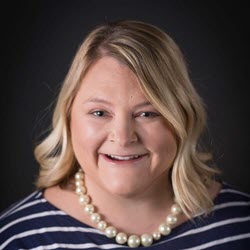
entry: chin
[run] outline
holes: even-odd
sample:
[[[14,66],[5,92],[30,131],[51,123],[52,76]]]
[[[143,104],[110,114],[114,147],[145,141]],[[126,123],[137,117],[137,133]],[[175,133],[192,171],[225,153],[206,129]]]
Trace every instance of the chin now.
[[[139,184],[138,181],[138,179],[134,182],[123,180],[115,179],[117,180],[112,179],[114,180],[106,180],[104,184],[105,188],[109,193],[113,195],[122,197],[126,198],[130,198],[137,195],[142,189]]]

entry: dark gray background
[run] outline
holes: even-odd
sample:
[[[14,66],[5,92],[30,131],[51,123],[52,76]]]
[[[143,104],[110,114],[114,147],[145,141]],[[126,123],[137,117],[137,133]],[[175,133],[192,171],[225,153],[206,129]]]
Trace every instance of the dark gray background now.
[[[250,26],[247,7],[234,2],[234,5],[228,1],[185,1],[175,0],[171,1],[149,0],[115,0],[103,1],[99,0],[71,1],[39,1],[10,1],[6,7],[2,7],[2,14],[6,14],[7,18],[2,21],[1,39],[4,56],[2,57],[3,71],[1,86],[2,127],[2,163],[0,175],[0,188],[1,192],[0,211],[6,208],[12,203],[28,194],[34,190],[33,181],[38,172],[38,166],[33,157],[33,148],[41,133],[50,125],[51,113],[58,90],[68,70],[73,57],[78,47],[87,33],[96,25],[108,21],[123,19],[137,19],[155,24],[163,29],[173,37],[184,53],[189,67],[190,74],[195,86],[207,105],[209,134],[207,138],[208,146],[213,152],[215,161],[222,170],[224,179],[244,191],[250,192],[249,178],[250,168],[248,163],[249,151],[249,94],[248,90],[250,69],[249,56],[249,37]]]

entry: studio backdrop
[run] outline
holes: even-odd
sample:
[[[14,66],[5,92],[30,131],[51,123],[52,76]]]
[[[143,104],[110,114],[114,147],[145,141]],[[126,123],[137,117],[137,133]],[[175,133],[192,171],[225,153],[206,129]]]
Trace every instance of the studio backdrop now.
[[[249,92],[250,66],[249,62],[250,24],[246,6],[219,1],[188,1],[174,0],[170,1],[150,0],[112,0],[106,1],[99,0],[84,1],[76,0],[61,1],[37,0],[35,1],[12,1],[2,8],[2,12],[8,16],[5,21],[4,50],[4,65],[1,84],[2,122],[2,159],[0,188],[1,192],[0,207],[1,212],[11,204],[34,190],[34,180],[38,173],[38,166],[33,155],[33,150],[36,143],[46,135],[51,123],[52,112],[58,92],[78,47],[88,32],[97,25],[105,22],[126,19],[134,19],[149,22],[158,26],[168,33],[179,45],[185,56],[192,81],[203,99],[208,113],[208,128],[205,140],[207,147],[214,155],[214,161],[222,171],[224,180],[245,191],[250,192],[249,177],[250,172],[249,157],[250,152],[249,133]]]

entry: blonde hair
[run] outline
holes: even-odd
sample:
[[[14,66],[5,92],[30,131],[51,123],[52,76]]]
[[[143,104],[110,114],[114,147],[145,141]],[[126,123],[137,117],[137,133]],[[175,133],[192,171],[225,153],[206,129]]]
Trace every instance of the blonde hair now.
[[[57,102],[54,113],[51,132],[34,150],[35,156],[40,165],[40,170],[36,188],[44,188],[59,184],[67,183],[71,176],[77,171],[78,165],[72,148],[69,123],[72,103],[86,73],[93,63],[104,56],[112,56],[129,67],[133,71],[140,81],[140,86],[149,100],[168,122],[172,127],[177,138],[178,150],[171,172],[172,186],[176,199],[188,217],[202,210],[208,212],[213,203],[208,192],[208,186],[217,171],[206,164],[207,160],[212,157],[207,153],[199,152],[197,144],[206,124],[206,115],[203,103],[193,86],[190,80],[186,64],[182,53],[174,41],[169,36],[159,28],[145,22],[125,20],[113,23],[104,24],[96,28],[88,35],[76,54],[62,87]]]

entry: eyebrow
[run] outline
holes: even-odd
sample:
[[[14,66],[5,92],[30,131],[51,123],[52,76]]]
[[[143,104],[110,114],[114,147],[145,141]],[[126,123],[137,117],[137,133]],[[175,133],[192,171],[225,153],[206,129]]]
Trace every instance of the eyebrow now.
[[[90,98],[85,101],[83,102],[86,103],[102,103],[107,105],[112,106],[112,103],[110,101],[100,98]],[[139,108],[147,106],[152,106],[152,104],[148,101],[143,101],[145,102],[140,103],[134,106],[137,108]]]
[[[112,105],[110,101],[104,99],[98,98],[90,98],[85,101],[83,102],[86,103],[102,103],[107,104],[111,106]]]

